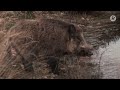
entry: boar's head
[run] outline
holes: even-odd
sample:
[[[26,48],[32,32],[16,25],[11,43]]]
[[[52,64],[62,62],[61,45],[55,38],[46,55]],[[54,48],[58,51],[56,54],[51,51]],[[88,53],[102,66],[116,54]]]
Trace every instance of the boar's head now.
[[[84,56],[89,56],[94,55],[92,53],[92,49],[93,49],[92,45],[88,44],[85,39],[84,37],[82,28],[76,27],[78,26],[70,25],[68,30],[69,34],[69,40],[70,42],[68,44],[68,50],[72,53],[76,53],[77,55]]]

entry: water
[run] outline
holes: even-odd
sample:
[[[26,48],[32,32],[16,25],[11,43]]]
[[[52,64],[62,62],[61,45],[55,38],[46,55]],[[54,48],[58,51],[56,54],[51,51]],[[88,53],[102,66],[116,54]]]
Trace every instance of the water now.
[[[103,74],[102,78],[105,79],[120,79],[120,38],[118,41],[114,42],[110,42],[108,46],[103,48],[101,47],[99,47],[98,51],[98,55],[96,60],[100,65],[100,69]]]
[[[97,69],[100,75],[102,72],[102,77],[99,78],[104,79],[120,79],[120,31],[118,26],[116,25],[118,24],[115,24],[111,26],[108,25],[110,24],[106,24],[110,27],[103,27],[99,29],[97,30],[96,28],[96,32],[94,29],[94,34],[97,34],[95,35],[99,37],[90,36],[91,39],[92,37],[91,42],[92,43],[96,46],[98,47],[95,50],[95,52],[93,56],[92,55],[92,59],[91,61],[98,64],[98,69]],[[99,32],[97,31],[99,30]]]

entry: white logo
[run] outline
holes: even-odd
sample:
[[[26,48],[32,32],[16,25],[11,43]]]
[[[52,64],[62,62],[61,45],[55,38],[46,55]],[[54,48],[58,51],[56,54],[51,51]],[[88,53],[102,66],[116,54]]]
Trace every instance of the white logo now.
[[[116,17],[117,16],[113,15],[111,17],[110,15],[110,19],[112,22],[116,21]]]

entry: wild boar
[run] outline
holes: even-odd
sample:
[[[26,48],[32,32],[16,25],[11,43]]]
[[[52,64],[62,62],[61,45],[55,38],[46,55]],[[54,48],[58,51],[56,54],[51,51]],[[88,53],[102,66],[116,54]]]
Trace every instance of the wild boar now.
[[[7,32],[9,48],[10,53],[9,53],[12,59],[21,60],[22,64],[23,64],[26,71],[32,71],[33,69],[32,64],[33,60],[40,59],[37,57],[42,56],[46,57],[49,56],[53,56],[57,57],[62,56],[66,54],[86,55],[90,55],[89,51],[91,50],[91,46],[87,44],[87,43],[84,37],[82,28],[78,27],[75,25],[65,22],[59,20],[49,19],[42,19],[38,20],[23,20],[18,23],[14,26]]]

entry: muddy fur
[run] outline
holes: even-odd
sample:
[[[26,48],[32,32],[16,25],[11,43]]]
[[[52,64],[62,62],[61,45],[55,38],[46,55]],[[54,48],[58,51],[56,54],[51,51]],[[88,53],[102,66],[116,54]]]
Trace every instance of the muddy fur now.
[[[8,68],[11,70],[11,66],[13,69],[14,63],[18,63],[19,64],[15,67],[20,69],[22,64],[23,66],[23,68],[27,71],[34,71],[32,64],[34,60],[40,60],[40,58],[45,57],[43,58],[51,56],[54,57],[58,57],[62,56],[67,53],[74,53],[77,51],[81,41],[85,42],[84,41],[81,36],[82,30],[76,26],[72,24],[67,23],[62,21],[50,19],[42,19],[38,20],[23,20],[19,22],[8,31],[5,36],[5,40],[3,42],[5,46],[2,50],[6,53],[2,54],[2,57],[4,58],[1,59],[3,66],[5,62],[7,64],[4,66],[4,70],[6,69],[6,71],[8,67],[6,68],[5,67],[6,66],[10,63],[8,63],[9,61],[12,65]],[[8,75],[6,74],[1,74],[0,76]],[[2,70],[1,72],[3,72]]]

